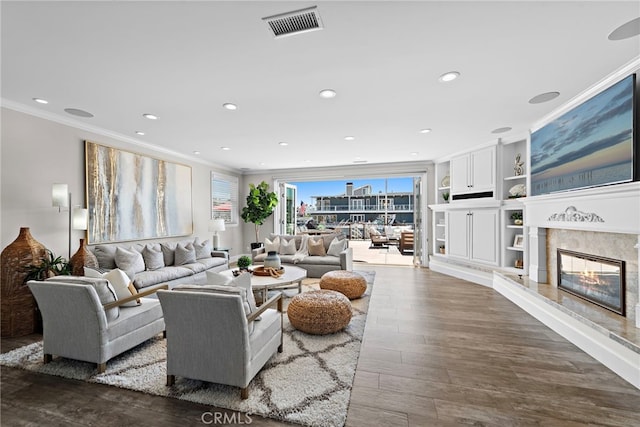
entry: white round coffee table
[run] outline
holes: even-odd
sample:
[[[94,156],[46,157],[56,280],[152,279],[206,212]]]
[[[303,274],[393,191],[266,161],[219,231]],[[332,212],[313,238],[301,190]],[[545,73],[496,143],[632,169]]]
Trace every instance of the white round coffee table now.
[[[278,289],[289,289],[297,287],[298,289],[298,293],[301,293],[301,288],[302,280],[307,277],[307,270],[295,266],[285,265],[284,268],[284,274],[278,278],[267,276],[252,275],[251,280],[252,288],[254,292],[261,292],[262,302],[267,301],[267,294],[269,290]],[[225,271],[219,273],[230,276],[228,277],[233,277],[232,270],[225,270]]]

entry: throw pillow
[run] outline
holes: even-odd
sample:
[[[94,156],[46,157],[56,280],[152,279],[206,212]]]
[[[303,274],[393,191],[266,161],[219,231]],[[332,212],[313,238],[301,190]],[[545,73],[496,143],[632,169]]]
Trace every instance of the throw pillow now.
[[[144,271],[145,267],[144,260],[141,253],[132,248],[126,249],[117,246],[115,254],[115,261],[116,265],[119,269],[123,270],[129,274],[131,272],[136,273]]]
[[[341,252],[343,252],[346,248],[346,243],[347,243],[346,239],[340,239],[338,236],[331,241],[329,249],[327,252],[327,255],[339,257]]]
[[[257,310],[257,306],[253,292],[251,284],[251,274],[247,273],[242,273],[236,277],[231,280],[227,285],[241,288],[245,290],[247,299],[248,300],[251,312]]]
[[[206,270],[207,284],[210,285],[226,286],[232,279],[229,277],[223,274],[217,272],[207,271]]]
[[[326,256],[326,251],[325,251],[323,238],[318,238],[317,240],[313,238],[309,238],[308,243],[308,247],[309,255],[312,256]]]
[[[137,290],[125,272],[119,269],[111,270],[105,273],[101,273],[100,271],[88,267],[84,267],[84,273],[86,277],[95,278],[101,278],[109,281],[114,290],[118,300],[138,294]],[[138,300],[129,302],[122,305],[123,306],[136,306],[142,303],[139,298]]]
[[[294,239],[291,239],[288,241],[284,239],[281,239],[280,247],[278,252],[282,255],[295,255],[296,251],[296,243]]]
[[[210,241],[208,240],[202,241],[196,240],[193,245],[195,249],[196,255],[196,259],[211,258],[211,253],[213,249]]]
[[[96,245],[93,251],[98,261],[98,264],[101,268],[110,269],[116,268],[115,259],[116,246]]]
[[[164,256],[162,251],[160,247],[154,247],[154,245],[146,245],[142,251],[143,259],[147,270],[153,271],[165,267],[164,260]]]
[[[267,253],[273,251],[278,252],[280,248],[280,240],[279,236],[277,236],[272,240],[265,238],[265,253]]]
[[[163,255],[164,260],[164,264],[165,266],[169,266],[174,265],[175,257],[175,253],[176,243],[161,243],[161,248]]]
[[[196,254],[195,249],[192,243],[189,243],[185,245],[182,243],[178,243],[175,250],[175,259],[174,264],[177,266],[188,264],[196,262]]]

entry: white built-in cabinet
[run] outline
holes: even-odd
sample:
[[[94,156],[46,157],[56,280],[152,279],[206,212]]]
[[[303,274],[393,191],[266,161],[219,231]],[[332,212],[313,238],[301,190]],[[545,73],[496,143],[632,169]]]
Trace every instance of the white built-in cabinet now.
[[[450,162],[451,180],[451,193],[453,196],[462,194],[491,192],[495,190],[496,182],[496,147],[492,146],[487,148],[452,158]]]
[[[514,220],[523,216],[524,211],[522,201],[510,194],[510,190],[527,185],[528,176],[526,168],[527,140],[523,139],[509,143],[501,143],[451,158],[435,164],[436,196],[435,203],[429,206],[433,213],[433,237],[432,255],[441,259],[461,260],[489,266],[495,266],[507,271],[520,274],[527,269],[527,223]],[[449,194],[448,200],[443,196]]]
[[[448,256],[495,265],[499,264],[498,238],[500,209],[490,208],[484,209],[457,209],[447,211]]]

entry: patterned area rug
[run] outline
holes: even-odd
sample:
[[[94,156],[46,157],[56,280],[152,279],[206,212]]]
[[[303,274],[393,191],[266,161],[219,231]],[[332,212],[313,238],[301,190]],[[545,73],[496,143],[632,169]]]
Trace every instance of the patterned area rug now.
[[[368,287],[364,297],[352,301],[353,317],[348,327],[343,331],[331,335],[317,336],[306,334],[296,330],[290,325],[286,313],[284,317],[284,351],[273,357],[250,383],[248,399],[243,401],[238,388],[176,377],[175,386],[166,387],[166,341],[159,336],[109,361],[105,374],[96,374],[95,365],[58,357],[45,366],[42,362],[42,341],[0,355],[0,364],[36,372],[108,385],[249,413],[310,426],[341,426],[345,424],[348,405],[367,314],[368,305],[375,272],[359,271],[367,279]],[[303,292],[319,288],[319,279],[306,279],[303,283]],[[296,291],[286,291],[290,298]]]

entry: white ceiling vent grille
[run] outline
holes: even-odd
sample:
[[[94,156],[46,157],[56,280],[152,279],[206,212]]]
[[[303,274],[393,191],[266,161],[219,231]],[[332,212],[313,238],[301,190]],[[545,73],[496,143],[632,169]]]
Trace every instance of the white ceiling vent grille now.
[[[322,29],[323,25],[316,6],[312,7],[262,18],[268,25],[271,31],[276,38],[298,34]]]

